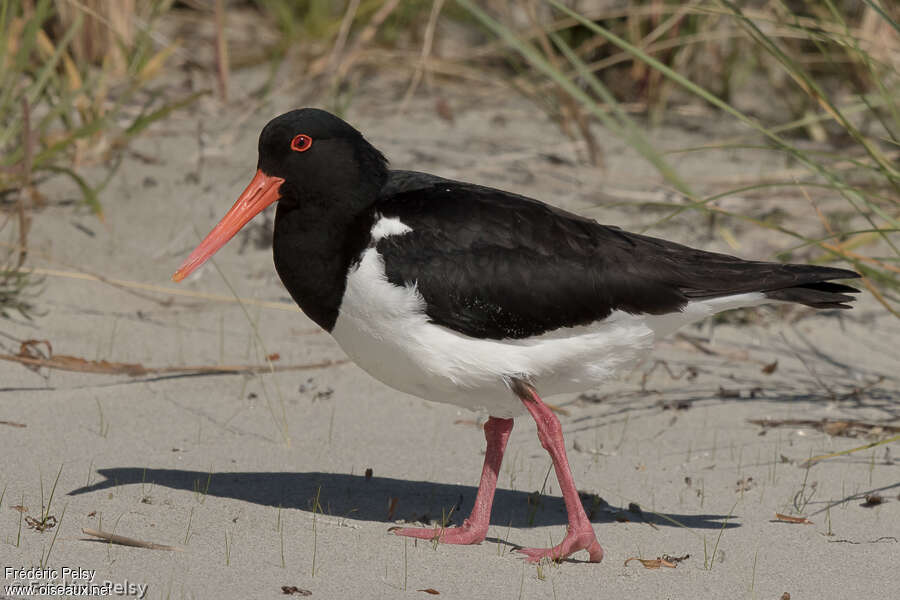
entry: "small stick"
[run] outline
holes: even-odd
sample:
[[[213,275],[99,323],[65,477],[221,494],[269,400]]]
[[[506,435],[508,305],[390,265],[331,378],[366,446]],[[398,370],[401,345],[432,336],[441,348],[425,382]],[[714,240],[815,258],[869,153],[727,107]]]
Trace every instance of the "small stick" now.
[[[775,516],[775,520],[783,522],[795,523],[802,524],[813,524],[813,522],[808,519],[804,517],[798,517],[776,513]]]
[[[91,536],[103,539],[116,544],[133,547],[137,547],[157,550],[176,551],[182,552],[186,549],[179,547],[147,542],[94,529],[86,528],[82,528],[82,533]]]

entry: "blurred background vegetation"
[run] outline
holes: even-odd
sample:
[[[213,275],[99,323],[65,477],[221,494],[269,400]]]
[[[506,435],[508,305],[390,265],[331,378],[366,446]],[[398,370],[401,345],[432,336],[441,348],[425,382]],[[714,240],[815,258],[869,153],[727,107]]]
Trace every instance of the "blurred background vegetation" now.
[[[402,110],[428,80],[498,85],[527,97],[583,147],[585,168],[604,167],[598,136],[618,135],[654,166],[679,199],[649,203],[664,221],[684,211],[700,211],[706,220],[738,219],[795,239],[780,257],[788,261],[795,252],[818,263],[846,262],[865,275],[864,285],[894,316],[900,316],[900,165],[900,4],[889,0],[565,0],[0,0],[0,236],[0,312],[27,311],[38,285],[27,269],[29,223],[48,200],[41,195],[41,183],[53,175],[71,178],[100,220],[103,214],[102,188],[118,167],[131,138],[207,93],[225,105],[263,99],[281,86],[313,81],[322,94],[317,103],[343,114],[364,78],[390,71],[409,82],[391,101]],[[672,153],[713,153],[753,147],[784,155],[788,167],[779,172],[751,175],[706,196],[672,167]],[[711,139],[704,146],[663,151],[650,141],[653,128],[694,114],[734,121],[740,134]],[[765,218],[725,211],[715,201],[731,196],[776,193],[806,202],[805,225],[775,214]],[[229,83],[231,75],[242,68],[262,71],[261,85],[237,98]],[[840,199],[839,209],[819,210],[822,197]],[[820,234],[810,236],[809,220]]]

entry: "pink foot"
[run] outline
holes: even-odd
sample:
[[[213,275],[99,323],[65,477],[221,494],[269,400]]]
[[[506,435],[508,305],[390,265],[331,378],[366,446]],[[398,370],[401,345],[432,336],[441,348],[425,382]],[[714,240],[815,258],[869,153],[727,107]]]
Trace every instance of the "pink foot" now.
[[[448,544],[463,545],[478,544],[485,540],[487,532],[487,528],[482,529],[471,526],[467,518],[462,526],[442,529],[437,527],[427,528],[391,528],[390,531],[397,535],[421,539],[432,540],[439,539],[440,543]]]
[[[592,528],[578,533],[569,532],[561,543],[551,548],[522,548],[515,550],[525,555],[528,562],[535,563],[545,558],[556,561],[561,560],[580,550],[586,550],[589,554],[589,562],[596,563],[602,561],[604,555],[603,550],[596,538]]]
[[[566,454],[561,425],[552,411],[540,398],[532,384],[514,378],[512,388],[536,422],[539,440],[551,457],[566,507],[568,516],[568,527],[566,536],[560,544],[552,548],[525,548],[517,550],[526,555],[528,562],[538,562],[542,559],[561,560],[580,550],[588,550],[590,562],[600,562],[603,558],[603,552],[585,512],[573,480]]]
[[[483,542],[488,532],[491,509],[498,475],[509,434],[513,426],[513,420],[490,417],[483,427],[487,443],[482,475],[471,514],[460,527],[446,528],[405,528],[393,527],[388,529],[397,535],[429,540],[438,539],[441,543],[462,545],[477,544]]]

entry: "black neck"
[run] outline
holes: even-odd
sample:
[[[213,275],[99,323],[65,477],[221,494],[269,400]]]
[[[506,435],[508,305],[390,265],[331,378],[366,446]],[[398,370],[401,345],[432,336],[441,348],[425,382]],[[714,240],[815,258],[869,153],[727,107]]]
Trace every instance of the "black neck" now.
[[[308,317],[330,332],[335,324],[343,295],[349,270],[369,243],[370,231],[375,218],[372,209],[355,215],[337,215],[300,203],[279,203],[275,216],[273,247],[274,263],[280,278],[292,297]]]

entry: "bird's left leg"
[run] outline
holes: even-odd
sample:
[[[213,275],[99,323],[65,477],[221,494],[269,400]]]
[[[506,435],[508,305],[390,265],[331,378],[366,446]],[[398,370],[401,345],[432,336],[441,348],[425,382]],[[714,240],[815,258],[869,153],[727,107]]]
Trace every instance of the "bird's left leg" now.
[[[586,514],[575,486],[566,454],[561,426],[558,419],[552,411],[540,398],[532,385],[519,379],[513,379],[511,387],[513,391],[523,403],[536,422],[539,440],[550,455],[562,493],[568,516],[568,526],[566,536],[560,544],[551,548],[522,548],[517,551],[526,555],[529,562],[537,562],[544,558],[560,560],[579,550],[587,550],[590,562],[600,562],[603,558],[603,550],[596,538],[593,528]]]
[[[483,427],[487,444],[482,474],[473,509],[470,515],[460,527],[446,528],[392,528],[391,531],[398,535],[423,539],[439,539],[440,543],[453,544],[476,544],[482,542],[487,535],[492,505],[501,464],[506,445],[513,426],[513,419],[505,419],[490,417]]]

